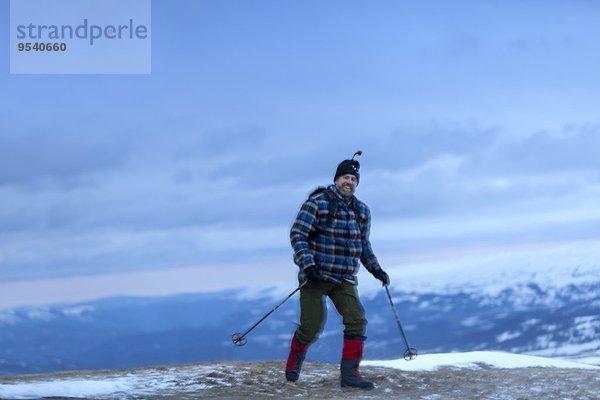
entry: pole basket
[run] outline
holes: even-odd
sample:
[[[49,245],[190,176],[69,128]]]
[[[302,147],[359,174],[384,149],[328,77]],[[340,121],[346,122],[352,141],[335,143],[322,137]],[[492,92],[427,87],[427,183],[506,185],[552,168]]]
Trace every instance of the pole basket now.
[[[245,336],[243,336],[239,333],[234,333],[232,336],[232,341],[235,345],[240,346],[240,347],[245,345],[247,342],[247,340]]]
[[[416,349],[412,348],[408,348],[405,352],[403,356],[406,361],[411,361],[415,359],[417,357],[418,353]]]

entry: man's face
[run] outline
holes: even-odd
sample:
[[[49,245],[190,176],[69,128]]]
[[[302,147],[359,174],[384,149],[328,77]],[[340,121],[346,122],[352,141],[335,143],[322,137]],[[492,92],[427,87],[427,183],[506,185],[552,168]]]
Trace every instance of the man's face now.
[[[334,182],[335,185],[339,192],[345,197],[350,197],[354,194],[358,181],[355,175],[350,174],[346,174],[338,177]]]

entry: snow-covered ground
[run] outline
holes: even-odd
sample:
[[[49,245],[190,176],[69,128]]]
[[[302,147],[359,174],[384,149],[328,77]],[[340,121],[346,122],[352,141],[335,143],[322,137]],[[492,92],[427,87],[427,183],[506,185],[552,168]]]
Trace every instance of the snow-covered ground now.
[[[81,373],[73,373],[62,376],[19,377],[3,378],[0,384],[0,399],[33,399],[42,397],[91,398],[98,399],[111,398],[120,398],[124,399],[134,396],[187,395],[200,394],[204,391],[220,386],[230,388],[237,385],[244,387],[250,385],[247,381],[249,374],[255,374],[253,379],[257,379],[256,371],[248,364],[218,364],[211,365],[195,365],[149,368],[136,370]],[[444,367],[475,370],[492,367],[514,369],[534,367],[567,369],[596,370],[600,371],[600,367],[553,359],[496,352],[471,352],[465,353],[431,354],[417,356],[415,360],[408,362],[402,359],[381,361],[369,360],[363,362],[364,367],[382,367],[415,372],[422,371],[434,371]],[[275,366],[275,372],[262,372],[262,377],[266,376],[276,382],[282,379],[282,373],[276,369],[284,367],[283,362]],[[322,377],[329,374],[308,368],[303,372],[309,377],[315,374]]]
[[[140,369],[120,375],[119,371],[109,372],[102,374],[95,373],[49,379],[43,377],[38,380],[28,380],[16,383],[0,384],[0,399],[36,399],[42,397],[105,398],[125,398],[129,395],[144,396],[172,392],[184,386],[187,392],[200,391],[207,388],[206,384],[195,382],[196,376],[211,372],[212,368],[204,366],[194,367],[168,367],[156,369]]]
[[[443,367],[468,368],[478,368],[482,365],[498,368],[527,368],[532,367],[555,368],[564,368],[595,369],[600,370],[600,367],[581,363],[548,358],[524,355],[519,355],[501,352],[476,351],[476,352],[438,354],[430,354],[422,355],[409,362],[403,359],[397,360],[367,360],[363,361],[362,365],[367,366],[377,366],[400,369],[406,371],[434,371]]]

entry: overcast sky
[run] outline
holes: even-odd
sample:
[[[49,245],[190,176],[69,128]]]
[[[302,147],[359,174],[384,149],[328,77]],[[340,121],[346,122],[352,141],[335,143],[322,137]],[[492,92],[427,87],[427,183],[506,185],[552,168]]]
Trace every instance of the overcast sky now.
[[[600,238],[600,75],[600,3],[592,1],[312,1],[154,0],[152,6],[152,73],[148,75],[9,75],[8,1],[0,2],[0,53],[5,54],[0,82],[0,286],[5,290],[39,292],[39,303],[66,300],[58,294],[77,286],[82,299],[102,285],[101,295],[139,293],[146,280],[163,284],[165,275],[173,277],[169,293],[256,285],[273,280],[295,282],[288,232],[300,204],[313,187],[330,183],[338,163],[362,148],[362,174],[357,196],[369,204],[373,215],[372,242],[384,268],[401,268],[404,260],[484,248],[494,251],[512,246],[536,246]],[[21,304],[3,298],[0,305]]]

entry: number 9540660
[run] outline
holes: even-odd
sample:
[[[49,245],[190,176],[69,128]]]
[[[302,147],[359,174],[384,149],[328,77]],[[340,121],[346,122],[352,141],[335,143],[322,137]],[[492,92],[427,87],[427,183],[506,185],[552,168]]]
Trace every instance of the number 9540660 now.
[[[50,52],[54,51],[55,52],[63,52],[67,50],[67,43],[52,43],[36,42],[32,43],[26,42],[20,42],[17,46],[18,51],[25,51]]]

